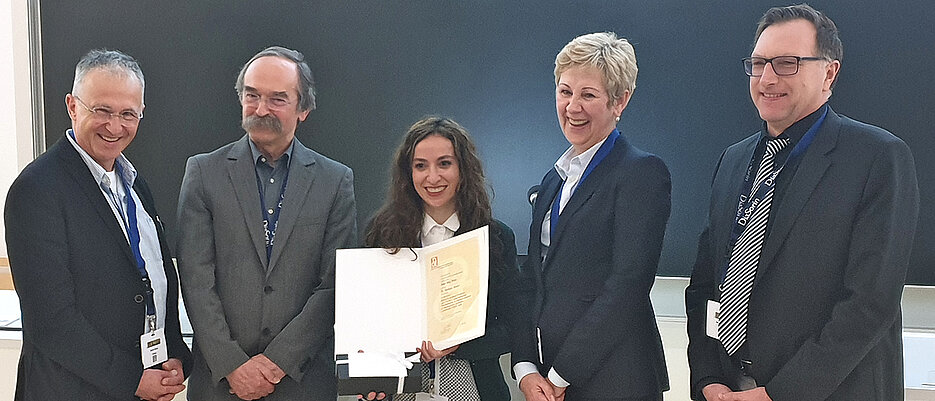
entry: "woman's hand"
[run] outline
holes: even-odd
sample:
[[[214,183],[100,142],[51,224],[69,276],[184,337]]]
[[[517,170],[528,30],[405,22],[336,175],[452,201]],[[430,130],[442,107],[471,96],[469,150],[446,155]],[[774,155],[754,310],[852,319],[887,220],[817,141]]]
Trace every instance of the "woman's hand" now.
[[[453,346],[440,351],[435,349],[430,341],[423,341],[421,348],[417,348],[417,351],[421,353],[421,358],[423,362],[429,362],[435,360],[452,353],[458,349],[459,345]]]
[[[379,393],[372,391],[370,391],[365,398],[362,394],[357,394],[357,399],[360,400],[364,400],[373,401],[375,400],[380,401],[385,399],[387,395],[383,392],[379,392]]]

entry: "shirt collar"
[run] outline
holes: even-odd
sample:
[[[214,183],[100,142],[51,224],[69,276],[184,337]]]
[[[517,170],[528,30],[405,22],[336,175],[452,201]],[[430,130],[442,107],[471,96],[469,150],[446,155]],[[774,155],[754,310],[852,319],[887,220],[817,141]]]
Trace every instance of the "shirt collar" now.
[[[251,151],[252,156],[255,163],[261,163],[260,158],[265,157],[252,140],[248,136],[248,141]],[[289,146],[284,153],[280,160],[285,160],[287,163],[291,157],[295,144],[296,139],[294,137]],[[268,160],[265,164],[269,164]]]
[[[609,136],[608,136],[580,154],[574,156],[574,146],[570,146],[555,163],[554,166],[560,176],[563,180],[567,180],[570,173],[571,165],[573,161],[577,160],[581,166],[587,166],[593,158],[597,151]],[[583,167],[581,171],[577,174],[583,173]]]
[[[105,174],[106,170],[91,157],[76,141],[73,129],[66,130],[66,137],[71,145],[75,148],[90,171],[93,177],[97,183],[104,183]],[[137,175],[137,171],[130,161],[121,152],[115,160],[115,166],[119,164],[123,173],[120,178],[127,183],[129,187],[133,187]]]
[[[788,138],[792,141],[788,144],[794,146],[805,134],[815,123],[828,105],[827,102],[815,111],[794,123],[780,134],[777,138]],[[771,138],[767,130],[766,122],[764,120],[762,130],[764,138]]]
[[[424,216],[424,220],[421,233],[423,237],[427,235],[431,230],[433,228],[437,226],[442,226],[446,228],[452,232],[457,232],[460,227],[460,223],[457,212],[455,212],[443,223],[439,224],[430,216],[426,213]]]

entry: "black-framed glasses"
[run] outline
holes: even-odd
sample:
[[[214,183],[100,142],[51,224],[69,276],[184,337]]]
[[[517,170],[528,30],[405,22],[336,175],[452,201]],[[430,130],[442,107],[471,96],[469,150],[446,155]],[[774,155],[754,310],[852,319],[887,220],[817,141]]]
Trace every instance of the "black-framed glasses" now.
[[[106,108],[100,107],[91,108],[84,103],[77,95],[72,95],[82,107],[92,114],[92,118],[93,118],[99,121],[109,121],[116,116],[123,126],[129,126],[138,124],[142,118],[142,114],[129,110],[117,113],[112,112]]]
[[[742,59],[744,71],[748,77],[760,77],[763,73],[767,64],[771,64],[774,73],[779,76],[788,76],[795,75],[799,70],[799,65],[801,61],[808,61],[827,60],[822,57],[779,56],[771,58],[753,57],[747,57]]]

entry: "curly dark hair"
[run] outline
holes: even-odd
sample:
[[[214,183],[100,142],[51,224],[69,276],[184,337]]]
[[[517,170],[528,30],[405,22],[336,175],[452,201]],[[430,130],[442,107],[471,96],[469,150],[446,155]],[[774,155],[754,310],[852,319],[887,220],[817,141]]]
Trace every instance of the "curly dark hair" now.
[[[436,135],[449,139],[452,143],[460,175],[459,184],[456,193],[456,209],[461,227],[460,231],[468,231],[492,223],[492,216],[486,181],[481,162],[474,144],[466,129],[451,119],[435,116],[430,116],[420,120],[409,128],[395,155],[390,184],[386,201],[371,221],[365,234],[364,242],[366,247],[378,247],[390,249],[393,254],[403,247],[421,247],[420,233],[424,217],[423,202],[415,189],[412,179],[412,161],[416,145],[429,136]]]

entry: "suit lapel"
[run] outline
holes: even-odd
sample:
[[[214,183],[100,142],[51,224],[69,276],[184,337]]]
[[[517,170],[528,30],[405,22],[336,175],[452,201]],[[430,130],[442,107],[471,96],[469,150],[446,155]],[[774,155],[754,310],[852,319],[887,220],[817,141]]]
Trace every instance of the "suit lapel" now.
[[[310,188],[315,178],[315,171],[316,165],[314,153],[306,147],[296,138],[289,166],[289,177],[277,227],[267,275],[275,267],[295,226],[297,220],[307,200]]]
[[[544,265],[541,262],[541,255],[542,246],[541,242],[542,224],[546,216],[550,212],[552,201],[557,198],[562,181],[556,170],[552,168],[543,179],[534,207],[531,232],[530,247],[528,251],[528,257],[534,258],[535,265],[538,266],[540,271],[544,269]]]
[[[551,255],[561,240],[561,238],[574,216],[587,202],[594,194],[596,190],[602,187],[606,179],[607,175],[613,172],[613,168],[626,154],[630,146],[623,135],[621,134],[613,145],[611,152],[595,167],[584,181],[580,182],[565,206],[562,210],[558,223],[550,236],[550,246],[547,254]],[[547,256],[546,260],[547,264],[549,259]],[[556,193],[556,197],[561,196]],[[544,271],[547,266],[543,266]]]
[[[762,133],[757,133],[741,142],[738,146],[738,150],[725,156],[719,169],[724,169],[723,175],[719,172],[718,176],[725,178],[716,183],[715,193],[721,193],[724,198],[720,201],[726,206],[719,209],[716,216],[711,216],[711,221],[720,221],[728,223],[719,226],[719,232],[713,233],[718,240],[717,248],[720,256],[727,255],[729,250],[731,233],[734,227],[738,202],[743,189],[744,177],[749,166]]]
[[[828,114],[813,142],[805,153],[794,175],[787,188],[779,207],[771,212],[772,227],[764,244],[754,283],[754,288],[765,273],[790,231],[793,224],[807,201],[831,163],[828,155],[834,148],[837,142],[840,124],[840,118],[829,108]]]
[[[69,142],[67,138],[58,141],[53,149],[57,153],[64,163],[65,168],[85,197],[88,204],[100,217],[106,229],[111,235],[113,240],[118,242],[128,260],[135,265],[136,261],[128,242],[108,202],[104,199],[104,195],[80,155]]]
[[[228,172],[235,195],[241,208],[245,224],[254,245],[257,255],[265,270],[268,270],[268,262],[266,256],[265,235],[261,221],[261,208],[256,180],[255,164],[248,142],[248,136],[244,135],[231,149],[228,154]]]

